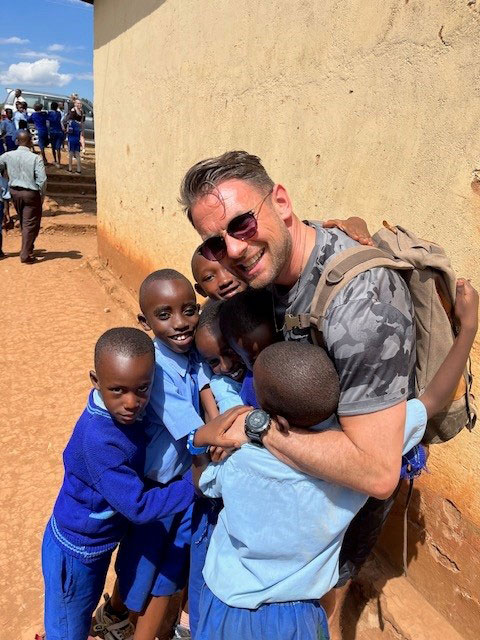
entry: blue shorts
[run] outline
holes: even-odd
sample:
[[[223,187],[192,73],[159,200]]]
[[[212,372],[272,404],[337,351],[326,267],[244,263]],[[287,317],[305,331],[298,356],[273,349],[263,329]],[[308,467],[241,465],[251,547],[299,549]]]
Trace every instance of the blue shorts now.
[[[243,640],[329,640],[328,624],[325,612],[317,600],[265,604],[256,609],[245,609],[230,607],[221,601],[205,585],[202,589],[200,600],[200,618],[195,640],[231,640],[235,638]]]
[[[38,144],[39,148],[42,150],[46,147],[48,146],[49,142],[48,132],[47,131],[43,132],[38,132],[37,130]]]
[[[50,131],[50,138],[52,149],[56,150],[60,150],[62,146],[64,138],[64,133],[62,132]]]
[[[200,497],[196,499],[193,509],[192,522],[192,532],[190,556],[190,567],[188,593],[189,605],[189,623],[192,636],[194,639],[197,628],[199,617],[199,604],[201,591],[205,583],[203,576],[203,570],[208,549],[213,531],[216,525],[220,511],[223,507],[223,502],[220,498],[216,499]]]
[[[68,142],[68,151],[73,153],[74,152],[80,152],[81,148],[80,143],[80,138],[67,138]]]
[[[169,596],[183,589],[187,582],[191,532],[192,505],[185,511],[149,524],[138,526],[132,525],[120,544],[115,565],[118,581],[119,592],[125,604],[131,611],[142,612],[148,603],[149,596]]]
[[[42,547],[42,568],[45,586],[45,594],[44,623],[47,636],[49,640],[68,640],[84,638],[88,637],[92,616],[102,594],[112,552],[107,552],[94,561],[86,563],[77,558],[66,553],[55,539],[49,522],[45,531]]]

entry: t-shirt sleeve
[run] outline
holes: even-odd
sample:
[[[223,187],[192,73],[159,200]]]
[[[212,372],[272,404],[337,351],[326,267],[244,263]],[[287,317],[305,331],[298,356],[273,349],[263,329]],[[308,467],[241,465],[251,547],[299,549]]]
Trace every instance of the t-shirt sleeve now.
[[[402,454],[404,454],[420,443],[424,436],[427,423],[427,414],[425,406],[419,399],[412,399],[407,402],[406,409],[406,415],[404,439],[404,444]]]
[[[222,495],[222,483],[221,481],[224,462],[217,463],[210,463],[201,475],[199,482],[199,488],[203,495],[213,498],[220,498]]]
[[[154,382],[150,398],[150,407],[156,415],[152,418],[154,422],[156,417],[162,422],[174,438],[178,440],[184,437],[204,424],[202,419],[189,399],[181,395],[179,390],[173,379],[169,376],[168,372],[164,371],[160,374],[157,366],[155,374]]]
[[[338,408],[338,415],[349,416],[367,414],[391,407],[408,398],[409,382],[415,345],[414,326],[408,293],[400,284],[392,296],[388,284],[383,286],[383,300],[378,287],[366,287],[367,296],[350,300],[348,288],[354,286],[354,281],[344,289],[342,301],[327,311],[324,328],[324,334],[327,351],[333,360],[340,379],[340,398]]]

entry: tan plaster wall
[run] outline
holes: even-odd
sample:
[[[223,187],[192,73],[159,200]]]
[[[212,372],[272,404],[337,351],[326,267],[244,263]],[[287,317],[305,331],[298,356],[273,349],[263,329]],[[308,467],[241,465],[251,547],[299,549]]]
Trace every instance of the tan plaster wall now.
[[[99,243],[100,253],[132,289],[153,268],[173,266],[188,274],[190,257],[198,239],[176,204],[179,183],[185,170],[198,159],[240,147],[260,155],[273,178],[287,185],[300,217],[361,215],[376,229],[385,216],[447,246],[457,272],[468,275],[480,286],[479,239],[480,191],[472,188],[473,171],[480,167],[480,3],[454,0],[349,0],[276,0],[235,2],[231,0],[95,0],[95,94]],[[464,433],[452,443],[433,449],[429,464],[431,473],[419,483],[418,511],[413,513],[410,579],[467,639],[478,639],[480,626],[479,580],[480,570],[480,429],[471,434]],[[394,517],[383,542],[389,556],[396,555],[392,537],[400,528]]]

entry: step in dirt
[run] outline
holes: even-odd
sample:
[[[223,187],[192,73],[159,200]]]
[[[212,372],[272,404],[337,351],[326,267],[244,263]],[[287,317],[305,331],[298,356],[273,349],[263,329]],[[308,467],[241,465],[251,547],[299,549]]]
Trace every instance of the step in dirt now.
[[[63,199],[74,200],[95,200],[95,194],[82,193],[74,192],[76,193],[56,192],[51,192],[47,191],[46,195],[50,198],[55,199],[60,199],[65,200]]]
[[[47,194],[52,193],[65,193],[63,194],[80,193],[91,194],[95,197],[96,191],[96,186],[94,183],[82,182],[64,182],[49,180],[47,183]]]

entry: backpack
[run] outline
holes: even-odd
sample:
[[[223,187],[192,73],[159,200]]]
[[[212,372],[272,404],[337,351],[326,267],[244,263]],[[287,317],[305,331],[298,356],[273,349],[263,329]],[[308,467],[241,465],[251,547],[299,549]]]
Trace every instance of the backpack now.
[[[334,297],[357,275],[372,268],[385,267],[398,270],[406,282],[410,292],[415,312],[416,338],[416,365],[415,369],[416,395],[421,395],[445,358],[453,343],[457,330],[453,313],[456,291],[456,277],[445,251],[438,244],[418,238],[408,230],[400,226],[392,227],[384,221],[384,227],[372,236],[377,247],[360,246],[349,248],[337,254],[327,262],[314,294],[309,313],[285,317],[286,329],[309,327],[314,344],[323,345],[322,328],[327,309]],[[428,421],[423,444],[446,442],[459,433],[465,426],[470,430],[474,427],[477,415],[471,392],[472,378],[470,362],[451,401],[444,411]]]

